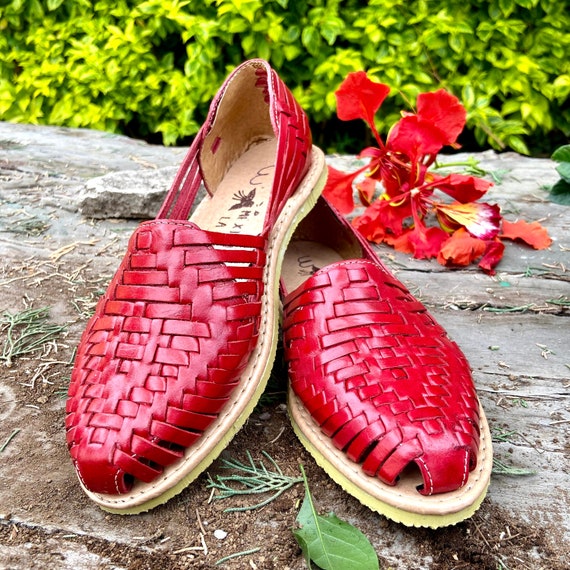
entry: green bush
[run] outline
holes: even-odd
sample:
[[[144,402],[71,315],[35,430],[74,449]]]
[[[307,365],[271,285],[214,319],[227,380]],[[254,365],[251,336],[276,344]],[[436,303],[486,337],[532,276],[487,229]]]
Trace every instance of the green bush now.
[[[380,127],[393,123],[400,108],[411,105],[418,93],[444,87],[460,97],[468,112],[468,127],[479,146],[509,147],[521,152],[541,148],[546,134],[554,142],[570,135],[570,34],[570,16],[565,3],[548,0],[345,0],[0,0],[0,116],[1,120],[97,128],[171,144],[183,142],[197,131],[213,95],[228,72],[241,61],[254,57],[268,58],[311,116],[317,141],[326,132],[328,149],[342,146],[347,126],[336,124],[334,91],[349,71],[365,69],[378,80],[389,84],[397,95],[384,104]],[[354,150],[360,150],[362,141],[352,141]]]

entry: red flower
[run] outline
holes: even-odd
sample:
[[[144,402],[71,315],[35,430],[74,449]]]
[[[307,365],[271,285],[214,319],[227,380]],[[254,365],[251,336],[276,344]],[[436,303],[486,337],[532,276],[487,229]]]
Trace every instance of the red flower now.
[[[457,98],[442,89],[433,93],[420,94],[417,101],[418,107],[418,114],[405,113],[402,119],[393,127],[388,136],[388,148],[397,152],[407,155],[412,162],[426,161],[430,164],[434,161],[437,154],[444,146],[454,144],[464,127],[466,116],[465,110]]]
[[[363,71],[349,74],[336,93],[338,117],[343,120],[363,119],[370,127],[378,146],[364,149],[358,157],[370,160],[367,164],[351,173],[343,173],[329,166],[329,178],[323,194],[342,212],[348,215],[354,208],[354,185],[365,208],[364,213],[353,220],[353,224],[369,241],[386,243],[403,252],[411,253],[417,258],[437,257],[443,265],[467,265],[479,259],[479,268],[492,275],[503,254],[504,246],[499,238],[520,239],[539,250],[553,243],[545,229],[536,222],[529,224],[523,221],[511,223],[501,219],[499,206],[475,202],[483,197],[492,183],[477,177],[455,173],[443,176],[429,170],[443,146],[458,146],[456,141],[465,125],[466,113],[459,99],[444,90],[418,95],[416,113],[403,112],[401,118],[390,130],[385,144],[374,126],[374,116],[391,90],[387,85],[371,81]],[[436,191],[444,192],[456,202],[450,204],[437,200]],[[440,224],[430,227],[426,225],[433,218]],[[381,185],[380,196],[375,200],[377,185]],[[356,179],[363,174],[364,178],[355,184]],[[502,221],[502,234],[498,236]]]

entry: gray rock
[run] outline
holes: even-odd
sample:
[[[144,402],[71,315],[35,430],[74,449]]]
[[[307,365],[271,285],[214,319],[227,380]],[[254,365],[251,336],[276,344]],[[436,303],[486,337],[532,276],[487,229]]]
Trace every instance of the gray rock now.
[[[84,216],[97,219],[114,218],[134,218],[143,219],[154,218],[160,207],[176,173],[176,167],[166,167],[153,170],[131,170],[114,172],[88,180],[79,196],[79,209]]]

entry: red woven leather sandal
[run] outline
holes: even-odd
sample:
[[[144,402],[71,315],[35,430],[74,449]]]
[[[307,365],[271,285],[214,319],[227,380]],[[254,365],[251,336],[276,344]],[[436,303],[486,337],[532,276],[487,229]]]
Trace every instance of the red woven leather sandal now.
[[[294,430],[306,448],[335,481],[364,504],[394,520],[412,526],[437,527],[454,524],[472,515],[484,500],[492,468],[491,438],[485,416],[477,397],[467,360],[427,311],[384,266],[366,242],[321,198],[310,214],[299,225],[285,255],[282,275],[284,352],[290,372],[289,410]]]
[[[139,513],[164,502],[193,481],[217,457],[254,408],[270,374],[276,348],[279,311],[279,274],[284,251],[296,224],[313,206],[327,178],[324,156],[313,144],[306,116],[282,81],[264,60],[251,60],[238,67],[228,78],[211,104],[209,116],[192,144],[156,219],[140,224],[130,240],[127,253],[85,330],[78,349],[65,412],[68,447],[83,489],[103,509],[118,513]],[[202,182],[209,192],[196,208],[192,208]]]

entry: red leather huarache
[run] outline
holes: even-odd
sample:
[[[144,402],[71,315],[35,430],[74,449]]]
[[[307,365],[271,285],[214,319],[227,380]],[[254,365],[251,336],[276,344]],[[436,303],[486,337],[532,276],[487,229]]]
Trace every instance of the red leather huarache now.
[[[452,524],[472,515],[485,497],[492,466],[491,438],[485,417],[477,397],[468,364],[463,354],[421,304],[388,271],[371,248],[322,197],[315,208],[298,227],[286,253],[282,275],[284,348],[290,376],[289,409],[294,429],[304,445],[331,477],[367,506],[407,525],[436,527]]]
[[[90,320],[79,344],[66,407],[67,442],[80,482],[89,497],[107,511],[135,514],[163,503],[195,479],[213,461],[250,414],[264,388],[272,366],[276,346],[279,299],[278,286],[281,257],[295,225],[313,205],[324,184],[326,169],[322,152],[312,145],[307,118],[268,62],[253,59],[239,66],[228,78],[212,103],[208,117],[193,143],[156,219],[140,225],[130,240],[125,257]],[[208,189],[206,196],[191,213],[201,183]]]

